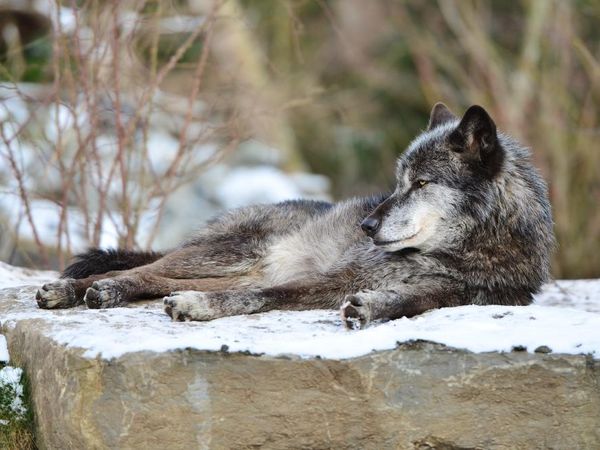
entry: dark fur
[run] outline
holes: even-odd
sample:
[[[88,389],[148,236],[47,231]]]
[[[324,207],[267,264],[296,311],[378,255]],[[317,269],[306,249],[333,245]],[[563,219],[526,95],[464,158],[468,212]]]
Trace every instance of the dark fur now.
[[[120,271],[130,269],[152,263],[161,258],[164,254],[152,251],[146,252],[125,250],[121,249],[104,249],[93,248],[84,253],[75,256],[75,261],[63,271],[61,278],[83,279],[96,274],[102,274],[113,271]]]
[[[484,109],[474,105],[459,119],[443,105],[437,104],[432,111],[428,130],[416,138],[398,161],[396,189],[391,194],[334,203],[295,201],[271,205],[259,205],[230,211],[213,220],[199,233],[176,249],[165,254],[91,250],[65,271],[66,279],[45,285],[37,294],[38,304],[44,308],[70,307],[85,302],[90,309],[112,307],[141,298],[165,297],[165,311],[175,320],[208,320],[229,315],[254,313],[278,309],[297,310],[341,307],[341,315],[349,325],[356,319],[362,326],[373,320],[412,316],[434,308],[471,304],[527,305],[549,276],[550,254],[554,244],[551,211],[544,182],[531,164],[528,151],[510,137],[497,132],[495,124]]]

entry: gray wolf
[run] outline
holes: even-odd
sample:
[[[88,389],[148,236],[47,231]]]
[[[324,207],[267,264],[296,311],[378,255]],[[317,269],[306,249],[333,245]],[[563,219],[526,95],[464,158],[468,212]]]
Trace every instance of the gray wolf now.
[[[528,305],[533,295],[549,277],[549,257],[554,244],[552,217],[546,185],[530,161],[529,152],[515,140],[497,131],[494,121],[481,106],[471,106],[460,119],[441,103],[434,105],[427,129],[412,142],[397,162],[396,173],[397,185],[391,194],[346,200],[335,204],[312,201],[290,201],[272,205],[253,206],[230,211],[209,222],[204,229],[172,251],[163,254],[91,250],[66,269],[61,280],[44,285],[36,294],[40,308],[63,308],[85,303],[90,308],[109,308],[138,299],[164,297],[164,310],[175,320],[210,320],[225,316],[257,313],[275,309],[292,310],[339,308],[347,326],[364,326],[374,320],[414,316],[430,309],[468,304]]]

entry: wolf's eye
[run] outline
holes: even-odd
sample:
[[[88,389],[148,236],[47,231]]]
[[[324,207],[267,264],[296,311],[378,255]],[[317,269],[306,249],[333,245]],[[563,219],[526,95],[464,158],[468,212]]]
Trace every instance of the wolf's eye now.
[[[420,179],[420,180],[415,181],[414,186],[417,188],[421,188],[428,184],[428,182],[429,181]]]

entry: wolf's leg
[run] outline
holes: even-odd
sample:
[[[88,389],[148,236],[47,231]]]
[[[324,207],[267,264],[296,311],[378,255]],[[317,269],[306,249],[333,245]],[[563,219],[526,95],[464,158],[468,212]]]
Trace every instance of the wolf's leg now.
[[[357,319],[363,327],[371,320],[382,319],[392,319],[405,316],[410,317],[431,309],[448,306],[456,306],[464,303],[460,290],[448,283],[439,289],[434,290],[425,288],[419,293],[419,286],[411,286],[403,291],[362,291],[356,294],[348,295],[349,284],[343,284],[333,280],[328,282],[319,282],[311,284],[292,283],[271,288],[236,291],[212,292],[175,292],[164,299],[165,310],[174,320],[210,320],[221,317],[262,312],[275,309],[292,310],[329,309],[337,307],[345,300],[342,309],[342,317],[349,326]]]
[[[378,291],[366,290],[347,296],[340,310],[341,316],[348,328],[364,328],[370,321],[381,319],[394,319],[402,317],[412,317],[432,309],[450,306],[457,306],[464,303],[463,297],[458,290],[444,289],[434,291],[430,290],[418,293],[404,293],[400,291]]]
[[[188,290],[217,291],[256,286],[257,280],[247,276],[236,276],[213,278],[191,279],[177,279],[145,273],[134,273],[128,274],[124,273],[112,278],[101,279],[93,282],[85,293],[84,300],[88,307],[94,309],[115,307],[137,299],[164,297],[175,291]]]
[[[218,251],[207,246],[197,245],[176,250],[152,263],[131,269],[92,275],[83,279],[65,278],[46,284],[35,293],[38,306],[45,309],[68,308],[82,304],[87,290],[97,282],[99,290],[107,291],[101,297],[109,295],[113,300],[106,300],[106,305],[128,301],[140,296],[151,297],[155,291],[159,293],[154,296],[160,297],[176,290],[196,289],[194,284],[173,284],[173,280],[209,278],[213,280],[209,284],[200,283],[202,290],[213,290],[204,287],[215,285],[214,279],[235,277],[250,271],[258,259],[247,253],[237,254],[227,246],[220,246]],[[155,284],[157,289],[146,294],[143,289],[149,289]],[[116,277],[122,277],[117,283],[108,280]],[[166,285],[171,286],[170,291],[158,288]],[[91,304],[97,305],[99,300],[93,299]],[[228,284],[220,290],[230,288]],[[89,299],[93,298],[95,293],[91,293]],[[148,283],[144,282],[145,277],[149,279]],[[123,292],[119,293],[120,288]]]
[[[163,296],[177,290],[190,290],[199,289],[203,290],[226,289],[236,286],[236,278],[250,271],[256,263],[256,259],[231,253],[225,255],[213,250],[207,251],[197,246],[179,249],[150,264],[132,269],[94,275],[81,279],[68,278],[45,284],[36,294],[38,306],[45,309],[68,308],[82,304],[87,291],[91,289],[86,301],[89,307],[95,308],[112,306],[141,297],[149,298]],[[207,282],[199,282],[204,278],[209,278]]]
[[[164,299],[165,310],[174,320],[211,320],[221,317],[262,312],[276,309],[289,310],[330,309],[339,306],[347,293],[348,285],[335,280],[322,280],[317,282],[309,283],[296,282],[263,289],[233,290],[217,292],[197,292],[193,291],[175,292]]]

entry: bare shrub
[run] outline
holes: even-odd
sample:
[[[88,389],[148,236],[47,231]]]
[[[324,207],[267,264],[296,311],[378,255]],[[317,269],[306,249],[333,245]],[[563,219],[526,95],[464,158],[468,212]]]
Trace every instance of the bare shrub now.
[[[4,70],[3,102],[0,155],[8,164],[7,195],[12,196],[19,212],[13,223],[17,231],[24,221],[35,244],[37,255],[43,264],[49,265],[49,249],[62,267],[75,242],[98,247],[107,228],[113,228],[120,246],[129,248],[151,245],[160,221],[166,200],[178,187],[194,178],[204,168],[235,147],[244,133],[236,122],[236,111],[202,101],[200,95],[208,64],[215,28],[223,2],[215,0],[196,21],[189,23],[175,10],[161,7],[164,2],[122,2],[118,0],[107,2],[89,0],[55,8],[51,11],[54,30],[50,37],[52,51],[46,88],[34,93]],[[159,26],[166,20],[184,21],[175,47],[161,55]],[[165,79],[177,71],[184,73],[187,86],[187,96],[169,94],[163,90]],[[176,145],[164,149],[148,146],[158,122],[168,130]],[[56,206],[47,213],[58,214],[58,225],[54,232],[54,245],[48,241],[48,231],[39,208],[40,202]],[[187,53],[194,47],[200,48],[199,53],[190,58]]]

